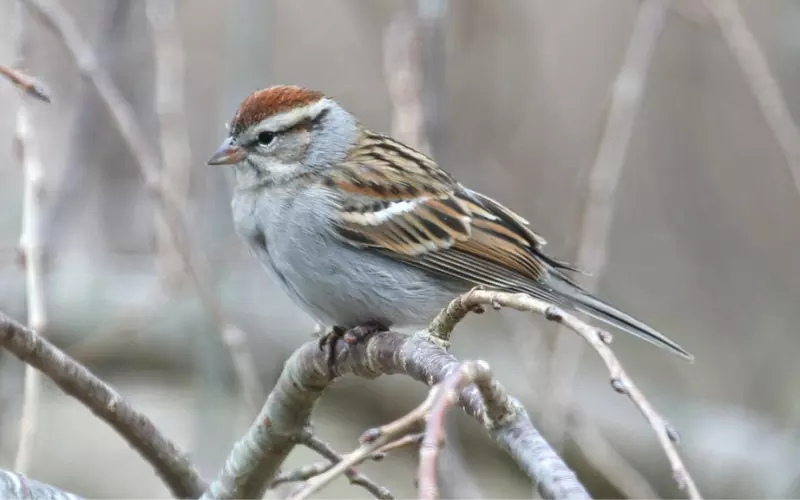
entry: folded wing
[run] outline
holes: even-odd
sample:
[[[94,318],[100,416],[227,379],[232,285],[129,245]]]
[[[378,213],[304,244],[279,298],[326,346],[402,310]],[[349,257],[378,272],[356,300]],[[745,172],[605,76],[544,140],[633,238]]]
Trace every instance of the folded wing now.
[[[493,289],[527,293],[555,305],[581,311],[687,358],[692,356],[675,343],[644,323],[593,296],[580,287],[565,271],[578,271],[574,266],[547,256],[541,251],[546,241],[529,228],[526,220],[490,198],[463,187],[426,156],[384,136],[367,133],[363,145],[345,162],[327,173],[327,183],[346,194],[337,220],[336,232],[344,241],[359,247],[370,248],[421,269],[468,283]]]
[[[348,195],[341,209],[337,230],[342,238],[353,245],[373,248],[416,266],[471,283],[501,289],[523,291],[541,296],[541,280],[548,271],[559,273],[558,268],[573,269],[568,265],[551,259],[540,252],[545,240],[528,228],[528,222],[491,199],[462,186],[426,156],[384,136],[369,134],[360,149],[352,154],[349,160],[330,173],[327,181]]]

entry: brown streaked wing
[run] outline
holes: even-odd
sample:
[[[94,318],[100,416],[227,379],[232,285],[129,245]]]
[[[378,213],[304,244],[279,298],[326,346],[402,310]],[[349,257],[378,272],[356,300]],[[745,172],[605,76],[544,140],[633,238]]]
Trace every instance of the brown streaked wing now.
[[[579,284],[561,270],[574,272],[585,273],[570,263],[556,259],[545,254],[542,249],[546,244],[546,240],[537,233],[530,229],[528,221],[493,199],[481,194],[462,187],[463,192],[471,199],[476,199],[483,207],[496,216],[496,220],[482,224],[479,219],[473,218],[473,226],[481,226],[491,233],[502,237],[507,240],[516,242],[531,254],[526,257],[520,257],[525,261],[524,267],[528,268],[532,265],[536,270],[534,274],[536,280],[540,274],[540,269],[547,268],[548,272],[556,275],[568,283],[579,288]],[[510,235],[515,235],[511,239]]]
[[[327,173],[326,181],[344,192],[346,199],[342,207],[339,234],[346,240],[358,246],[371,246],[406,255],[419,255],[426,252],[449,248],[457,241],[468,239],[470,232],[470,211],[455,195],[459,185],[428,157],[392,139],[366,131],[358,149],[351,153],[347,160]]]
[[[359,147],[350,154],[346,161],[327,173],[329,181],[346,192],[354,195],[386,200],[401,200],[423,196],[439,197],[452,195],[458,186],[453,178],[437,166],[435,162],[423,154],[387,137],[365,131]]]
[[[337,233],[353,245],[374,248],[413,265],[470,282],[496,288],[531,291],[551,265],[551,261],[539,251],[546,241],[529,229],[527,221],[495,201],[463,187],[425,155],[385,136],[366,132],[360,146],[344,163],[327,173],[329,184],[334,185],[346,194]]]

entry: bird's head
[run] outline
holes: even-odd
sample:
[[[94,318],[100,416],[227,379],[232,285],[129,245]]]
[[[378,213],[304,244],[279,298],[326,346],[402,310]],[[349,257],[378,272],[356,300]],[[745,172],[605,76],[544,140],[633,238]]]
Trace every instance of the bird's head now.
[[[313,171],[323,169],[345,159],[358,134],[358,124],[354,117],[336,103],[319,92],[295,86],[275,86],[252,93],[242,102],[229,125],[229,134],[220,147],[208,160],[208,165],[235,165],[239,182],[250,183],[268,182],[274,184],[279,184]]]

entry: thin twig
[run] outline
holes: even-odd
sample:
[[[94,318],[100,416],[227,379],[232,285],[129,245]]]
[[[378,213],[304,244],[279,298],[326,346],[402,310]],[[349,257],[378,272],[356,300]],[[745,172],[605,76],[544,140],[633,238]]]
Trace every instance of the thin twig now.
[[[420,444],[424,436],[424,432],[418,433],[410,433],[378,449],[371,457],[374,460],[382,460],[386,455],[392,451],[409,446]]]
[[[376,461],[382,460],[390,452],[411,445],[420,443],[425,433],[411,433],[387,444],[374,452],[369,458]],[[322,455],[330,460],[337,462],[341,460],[341,455],[335,451],[332,447],[323,440],[312,434],[300,438],[300,443]]]
[[[51,102],[48,92],[44,88],[31,77],[19,70],[8,67],[4,65],[0,65],[0,74],[7,78],[10,82],[22,90],[27,94],[35,98],[48,103]]]
[[[621,68],[613,83],[607,115],[597,153],[589,174],[587,195],[579,233],[577,265],[591,275],[584,278],[582,284],[588,291],[594,291],[603,272],[607,260],[608,242],[613,219],[616,192],[625,162],[636,119],[644,91],[648,70],[659,35],[662,30],[670,0],[643,0],[640,4]],[[572,383],[577,372],[583,345],[561,329],[556,338],[556,344],[549,366],[550,400],[545,402],[545,426],[553,437],[555,443],[559,443],[563,435],[565,418],[560,412],[569,406],[572,393]]]
[[[83,500],[83,498],[72,493],[64,491],[57,487],[34,480],[18,473],[0,469],[0,498],[7,500],[21,500],[36,499],[59,500]]]
[[[147,0],[146,11],[152,32],[155,63],[156,108],[159,121],[159,133],[161,148],[161,175],[162,191],[171,191],[181,211],[185,210],[190,178],[190,169],[191,153],[189,146],[189,137],[184,106],[184,53],[177,25],[174,0]],[[168,226],[159,212],[156,221],[156,229],[159,270],[168,287],[176,287],[186,275],[182,257],[175,245]]]
[[[717,21],[723,37],[729,48],[738,61],[747,82],[757,101],[768,125],[776,139],[789,168],[797,190],[800,192],[800,129],[793,119],[778,82],[771,70],[767,59],[758,41],[748,26],[737,0],[705,0],[704,4]]]
[[[70,14],[56,0],[21,0],[50,27],[62,41],[75,61],[81,74],[92,83],[106,106],[139,166],[148,192],[154,197],[183,260],[183,264],[203,305],[218,329],[224,343],[230,353],[246,403],[256,409],[263,399],[263,392],[246,340],[246,334],[228,320],[221,305],[208,284],[208,267],[207,260],[198,246],[191,243],[181,207],[180,198],[171,191],[170,185],[162,182],[159,165],[161,160],[150,146],[130,106],[109,76],[101,67],[91,47],[84,38]]]
[[[517,310],[533,312],[545,316],[548,320],[556,322],[575,332],[591,345],[603,361],[610,373],[612,388],[619,393],[627,395],[652,427],[671,464],[674,477],[679,486],[687,492],[690,498],[697,499],[702,498],[693,480],[676,449],[675,444],[678,440],[677,433],[653,407],[627,374],[609,346],[611,335],[588,324],[554,306],[525,294],[516,294],[479,290],[475,290],[453,301],[431,324],[439,325],[440,330],[431,333],[448,339],[453,326],[477,306],[490,305],[497,307],[509,307]]]
[[[449,409],[457,402],[461,391],[471,383],[475,383],[480,379],[479,390],[484,398],[484,405],[487,397],[496,397],[491,382],[491,373],[487,364],[481,361],[476,362],[465,362],[439,385],[431,404],[430,412],[426,419],[426,427],[421,447],[417,478],[418,478],[419,499],[432,500],[439,498],[439,492],[437,480],[437,459],[441,448],[444,444],[445,430],[445,416]],[[487,408],[502,407],[502,405],[487,405]],[[500,418],[500,415],[494,415],[494,418]],[[493,420],[492,415],[488,417]]]
[[[351,484],[363,487],[370,493],[377,498],[390,499],[394,498],[387,488],[379,485],[358,471],[351,467],[345,471],[345,475]],[[324,441],[310,433],[302,438],[301,443],[307,447],[315,451],[330,461],[331,467],[342,460],[342,456]],[[369,458],[373,460],[380,460],[385,454],[387,450],[382,449],[372,454]]]
[[[282,373],[260,413],[246,433],[235,445],[225,463],[203,498],[245,498],[260,497],[271,482],[283,461],[307,430],[311,413],[317,400],[331,383],[327,354],[320,350],[315,340],[300,347],[286,362]],[[481,423],[495,442],[512,457],[528,476],[537,482],[539,490],[545,498],[587,499],[589,495],[573,473],[533,426],[523,407],[494,380],[488,387],[469,386],[461,392],[458,403],[467,414]],[[431,386],[440,382],[461,365],[457,359],[430,340],[431,336],[423,333],[411,336],[390,332],[382,332],[369,337],[366,341],[352,346],[338,346],[335,370],[338,375],[351,374],[371,379],[386,374],[404,374]]]
[[[282,484],[293,482],[299,482],[308,480],[325,472],[334,466],[338,462],[329,461],[325,461],[307,465],[305,465],[286,473],[282,473],[276,476],[270,485],[270,488],[274,488]]]
[[[44,292],[42,234],[42,201],[44,178],[44,170],[40,160],[33,146],[33,137],[30,113],[24,98],[19,101],[15,139],[17,159],[22,169],[24,181],[23,194],[22,229],[20,240],[20,249],[22,253],[25,271],[27,319],[28,327],[41,334],[47,326],[47,317]],[[24,375],[24,392],[17,451],[15,461],[15,471],[21,474],[27,473],[30,465],[36,429],[41,388],[41,377],[33,367],[26,365]],[[22,4],[18,0],[15,4],[16,16],[16,37],[19,65],[24,66],[28,56],[30,41],[28,37]]]
[[[303,489],[291,497],[292,500],[303,500],[321,489],[339,476],[343,475],[351,468],[370,458],[373,453],[392,442],[408,434],[419,422],[424,421],[430,409],[437,391],[437,386],[430,390],[425,401],[409,413],[390,423],[377,428],[370,429],[364,433],[360,439],[361,445],[358,449],[346,455],[332,468],[308,481]]]
[[[351,484],[363,487],[367,491],[377,498],[387,500],[395,499],[394,497],[386,487],[380,486],[353,468],[353,466],[358,464],[353,464],[349,467],[345,468],[343,473],[348,479]],[[329,472],[333,467],[342,462],[344,457],[338,453],[327,443],[309,432],[301,438],[300,442],[307,447],[315,451],[330,461],[331,467],[327,468],[318,475]],[[379,460],[386,454],[383,448],[370,454],[365,459]]]
[[[22,361],[36,368],[46,375],[63,391],[76,399],[113,428],[151,465],[177,498],[197,498],[205,491],[206,485],[187,457],[173,443],[163,436],[148,418],[137,411],[114,389],[46,340],[31,330],[0,313],[0,345]]]

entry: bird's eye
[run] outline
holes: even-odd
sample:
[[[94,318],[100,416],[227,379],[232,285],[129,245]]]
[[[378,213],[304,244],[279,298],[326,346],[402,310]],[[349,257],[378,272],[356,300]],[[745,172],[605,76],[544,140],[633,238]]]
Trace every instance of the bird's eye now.
[[[272,142],[275,136],[276,135],[272,132],[265,131],[260,133],[259,132],[257,139],[260,145],[267,145]]]

